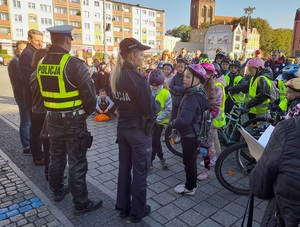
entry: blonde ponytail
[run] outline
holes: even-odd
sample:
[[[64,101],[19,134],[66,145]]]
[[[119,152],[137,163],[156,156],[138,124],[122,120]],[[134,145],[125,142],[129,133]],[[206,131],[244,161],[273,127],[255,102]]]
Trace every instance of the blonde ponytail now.
[[[120,51],[119,51],[116,59],[116,63],[113,71],[111,75],[110,82],[113,95],[115,96],[117,84],[119,83],[119,79],[121,75],[121,70],[123,65],[123,61],[124,61],[120,53]]]

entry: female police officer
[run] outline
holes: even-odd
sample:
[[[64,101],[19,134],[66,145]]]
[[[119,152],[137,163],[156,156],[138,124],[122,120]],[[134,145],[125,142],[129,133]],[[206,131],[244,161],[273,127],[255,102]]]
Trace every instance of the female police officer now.
[[[116,209],[120,211],[120,217],[124,218],[131,214],[131,222],[139,222],[141,219],[149,214],[151,209],[149,205],[146,205],[147,177],[151,161],[151,127],[153,127],[154,119],[160,108],[160,104],[154,100],[148,83],[145,76],[138,72],[137,67],[141,66],[144,59],[143,54],[144,50],[150,49],[150,47],[142,45],[140,42],[133,38],[126,38],[120,42],[120,50],[117,57],[117,63],[114,71],[111,77],[111,85],[118,108],[119,115],[117,129],[117,141],[119,145],[119,163],[118,184]],[[131,170],[133,167],[133,176],[131,176]]]

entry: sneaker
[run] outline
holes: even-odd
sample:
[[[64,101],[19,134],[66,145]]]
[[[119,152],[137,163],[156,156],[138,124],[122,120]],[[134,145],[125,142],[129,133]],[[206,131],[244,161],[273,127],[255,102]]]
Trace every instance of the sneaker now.
[[[162,158],[161,160],[160,158],[160,162],[163,170],[164,170],[168,169],[168,164],[166,163],[166,159]]]
[[[135,223],[139,222],[141,221],[143,217],[145,217],[150,214],[151,210],[151,207],[148,205],[146,205],[143,213],[142,213],[138,215],[132,215],[131,213],[131,221]]]
[[[23,150],[23,155],[27,156],[32,155],[30,148],[26,149]]]
[[[175,193],[179,194],[183,194],[193,196],[195,194],[197,187],[191,190],[188,190],[185,186],[184,184],[179,184],[181,185],[177,185],[174,189]]]
[[[149,168],[149,171],[152,171],[153,169],[153,165],[152,162]]]
[[[177,144],[180,143],[181,139],[181,137],[177,136],[174,141],[176,145]]]
[[[209,170],[205,168],[202,170],[202,171],[197,177],[198,180],[206,180],[204,179],[208,178],[209,174],[210,174],[210,170]]]
[[[211,166],[215,166],[215,164],[217,160],[218,156],[213,156],[215,157],[212,157],[211,161],[210,159]]]
[[[74,208],[73,214],[77,216],[80,215],[81,215],[85,213],[93,211],[101,207],[102,205],[102,200],[96,201],[89,200],[87,206],[83,208],[82,208],[77,207],[76,209],[76,204]]]
[[[200,165],[204,167],[205,165],[203,160],[202,162],[201,160]]]
[[[54,200],[55,202],[59,202],[63,200],[66,194],[67,194],[71,191],[70,190],[69,186],[64,186],[60,193],[55,195],[54,196]]]

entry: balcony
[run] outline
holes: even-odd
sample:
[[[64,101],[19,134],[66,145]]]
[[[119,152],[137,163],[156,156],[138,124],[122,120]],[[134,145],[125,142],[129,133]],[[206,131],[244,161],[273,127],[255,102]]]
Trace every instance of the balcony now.
[[[81,16],[75,15],[69,15],[69,19],[72,20],[77,21],[81,21]]]
[[[0,11],[3,12],[8,12],[8,6],[6,5],[0,5]]]
[[[55,6],[67,6],[68,4],[68,2],[67,1],[55,0],[54,5]]]
[[[0,26],[4,25],[5,26],[10,26],[10,21],[6,20],[0,20]]]
[[[66,19],[67,15],[66,14],[58,13],[54,13],[54,17],[57,19]]]
[[[7,35],[8,34],[4,35],[6,34],[0,34],[0,39],[7,39],[11,40],[12,39],[11,34]]]

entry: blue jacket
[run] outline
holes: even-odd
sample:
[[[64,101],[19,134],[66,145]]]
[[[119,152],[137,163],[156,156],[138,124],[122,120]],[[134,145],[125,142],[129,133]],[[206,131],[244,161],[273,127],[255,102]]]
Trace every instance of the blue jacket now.
[[[173,128],[177,129],[181,137],[194,137],[199,133],[200,129],[199,127],[203,113],[204,111],[208,110],[210,105],[208,100],[203,89],[199,88],[191,88],[186,90],[186,92],[180,104],[177,116],[172,122]]]
[[[156,102],[155,99],[151,92],[150,86],[146,78],[143,74],[139,73],[135,66],[128,62],[124,61],[120,76],[119,81],[116,87],[115,100],[116,104],[118,107],[118,113],[119,113],[117,130],[118,129],[140,128],[143,115],[150,118],[154,118],[160,110],[160,104],[157,100]]]

